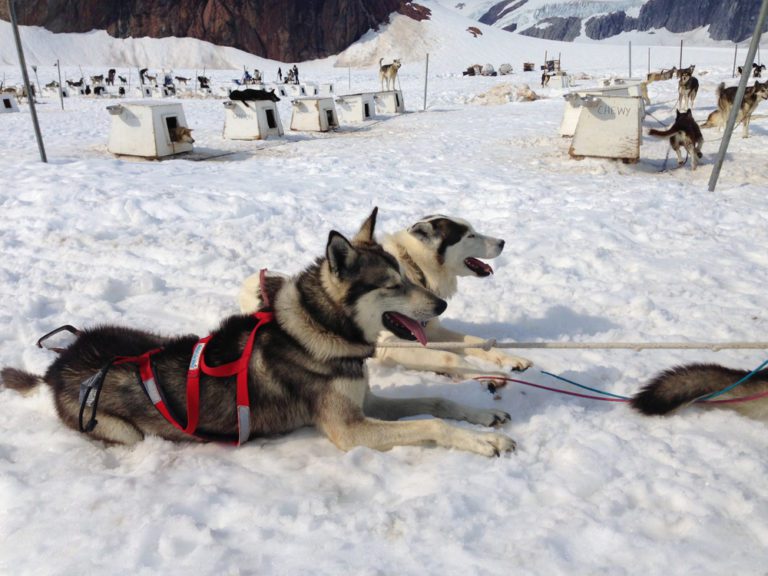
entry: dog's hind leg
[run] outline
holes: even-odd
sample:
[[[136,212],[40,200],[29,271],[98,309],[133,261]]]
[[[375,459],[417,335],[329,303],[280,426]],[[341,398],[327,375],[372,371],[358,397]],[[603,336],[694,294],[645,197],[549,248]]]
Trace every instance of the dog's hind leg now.
[[[420,415],[430,415],[441,419],[463,420],[475,424],[486,426],[498,426],[510,421],[510,415],[504,411],[491,409],[486,410],[468,407],[446,399],[430,397],[410,398],[388,398],[377,396],[369,392],[366,396],[363,409],[366,415],[373,418],[390,421]]]

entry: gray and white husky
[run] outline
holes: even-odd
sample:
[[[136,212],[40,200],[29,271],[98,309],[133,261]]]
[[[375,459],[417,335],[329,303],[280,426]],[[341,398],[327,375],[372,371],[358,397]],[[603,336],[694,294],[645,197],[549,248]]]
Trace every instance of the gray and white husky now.
[[[493,268],[479,259],[491,259],[500,255],[505,245],[504,240],[478,233],[467,220],[441,215],[432,215],[421,219],[406,229],[384,237],[382,241],[383,248],[396,258],[405,276],[412,282],[429,290],[444,300],[456,294],[459,277],[489,277],[493,272]],[[422,348],[383,348],[377,348],[375,357],[384,363],[401,365],[409,369],[429,371],[461,377],[482,376],[508,376],[510,370],[524,370],[532,364],[528,359],[506,354],[498,349],[485,350],[477,348],[450,351]],[[424,326],[426,337],[433,342],[459,342],[476,345],[485,341],[481,338],[449,330],[441,325],[436,317]],[[251,313],[260,307],[259,274],[254,274],[246,279],[241,288],[239,301],[242,313]],[[495,370],[484,369],[469,362],[466,356],[472,356],[496,366]],[[379,344],[396,341],[396,337],[388,332],[382,334]]]
[[[736,124],[743,123],[743,137],[747,138],[749,134],[749,125],[754,112],[762,101],[768,99],[768,81],[761,83],[757,80],[754,85],[747,87],[739,110],[736,119]],[[710,113],[702,128],[718,127],[723,128],[733,107],[738,86],[725,87],[725,83],[721,83],[716,90],[717,104],[717,110]]]
[[[371,356],[380,331],[388,329],[402,338],[425,340],[420,324],[443,312],[447,304],[435,294],[409,281],[401,272],[397,261],[373,240],[376,209],[351,241],[333,230],[329,235],[325,256],[294,277],[266,287],[271,294],[273,320],[263,325],[254,336],[252,354],[246,355],[249,408],[241,421],[239,394],[233,377],[200,376],[199,420],[194,433],[201,439],[243,437],[242,421],[249,422],[244,439],[290,432],[304,426],[315,426],[343,451],[360,445],[384,451],[395,446],[431,443],[490,456],[513,450],[516,443],[505,435],[449,426],[441,417],[494,427],[510,420],[504,411],[475,409],[437,398],[392,399],[375,396],[369,388],[365,360]],[[154,379],[169,413],[187,415],[187,372],[198,364],[216,368],[239,359],[258,320],[246,315],[227,318],[213,334],[199,360],[193,352],[199,344],[197,336],[166,337],[147,332],[114,326],[102,326],[81,332],[73,344],[63,350],[42,378],[10,367],[2,371],[4,386],[24,392],[45,381],[52,389],[59,416],[70,428],[82,429],[81,385],[107,366],[111,366],[100,387],[96,425],[90,432],[94,438],[114,443],[132,444],[151,434],[175,441],[195,439],[172,425],[157,408],[156,400],[137,380],[137,366],[119,363],[119,357],[142,355],[153,348]],[[436,419],[396,422],[400,418],[422,414],[433,415]]]
[[[700,398],[722,390],[739,381],[747,375],[747,371],[728,368],[715,364],[692,364],[669,369],[659,374],[631,399],[632,407],[646,415],[664,415],[689,404]],[[719,400],[727,400],[764,393],[768,390],[768,369],[763,369],[738,386],[714,399]],[[743,403],[710,404],[702,403],[701,406],[712,406],[727,407],[752,418],[768,420],[768,396]]]

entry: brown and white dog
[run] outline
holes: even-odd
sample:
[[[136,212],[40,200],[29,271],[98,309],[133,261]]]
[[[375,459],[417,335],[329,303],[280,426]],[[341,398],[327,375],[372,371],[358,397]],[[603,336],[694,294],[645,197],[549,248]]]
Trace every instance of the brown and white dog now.
[[[500,255],[504,247],[504,240],[478,233],[466,220],[440,215],[424,217],[406,229],[382,238],[382,247],[396,259],[408,279],[446,300],[457,292],[459,277],[489,277],[493,272],[492,268],[480,259],[490,259]],[[412,370],[428,371],[465,378],[476,376],[508,376],[511,370],[524,370],[532,364],[529,360],[506,354],[498,349],[467,348],[449,351],[424,348],[390,348],[378,347],[374,357],[386,364],[399,365]],[[484,343],[484,339],[447,329],[436,318],[427,322],[424,330],[429,342],[463,342],[469,344]],[[240,291],[239,300],[241,311],[247,313],[257,310],[261,304],[259,273],[245,279]],[[488,370],[467,360],[471,356],[496,367]],[[379,344],[396,341],[390,334],[382,334]]]
[[[402,65],[400,59],[394,59],[391,64],[383,64],[383,58],[380,58],[379,63],[379,75],[382,90],[385,90],[385,83],[386,85],[386,90],[395,90],[395,80],[399,70]]]
[[[768,81],[761,83],[757,80],[753,86],[747,87],[735,123],[743,122],[743,137],[748,138],[749,123],[754,112],[761,101],[768,99]],[[738,86],[725,87],[724,82],[717,87],[717,110],[713,111],[702,126],[704,128],[718,127],[722,128],[725,124],[733,106]]]

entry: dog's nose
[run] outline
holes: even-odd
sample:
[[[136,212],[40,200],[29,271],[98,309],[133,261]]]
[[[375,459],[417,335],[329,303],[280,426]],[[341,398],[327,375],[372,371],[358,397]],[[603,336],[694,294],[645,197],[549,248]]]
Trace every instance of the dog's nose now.
[[[438,315],[442,314],[447,308],[447,304],[446,300],[438,299],[435,305],[435,314]]]
[[[501,249],[502,251],[505,245],[505,240],[501,239],[498,243],[500,251]]]

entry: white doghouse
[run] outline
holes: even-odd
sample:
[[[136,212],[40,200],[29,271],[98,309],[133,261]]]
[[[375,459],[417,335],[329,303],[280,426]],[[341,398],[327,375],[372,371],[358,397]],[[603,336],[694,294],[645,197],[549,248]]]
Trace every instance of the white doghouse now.
[[[384,91],[374,93],[375,111],[376,114],[400,114],[405,112],[404,102],[401,90],[394,90],[392,91]]]
[[[329,97],[305,97],[303,98],[296,98],[292,103],[292,116],[290,126],[291,130],[302,131],[314,131],[325,132],[337,127],[339,123],[333,98]]]
[[[568,153],[572,158],[597,157],[620,159],[626,162],[635,162],[639,160],[642,140],[642,119],[644,115],[644,105],[641,97],[633,96],[609,96],[611,95],[570,93],[566,97],[566,109],[561,127],[561,135],[574,136]]]
[[[337,107],[337,114],[340,122],[345,123],[354,123],[372,120],[375,114],[375,102],[373,93],[360,93],[337,96],[335,100]]]
[[[15,95],[9,94],[2,94],[0,97],[0,113],[10,113],[19,112],[19,107]]]
[[[223,103],[225,108],[225,120],[223,134],[224,139],[245,140],[254,140],[265,139],[271,136],[278,137],[283,135],[283,128],[275,102],[268,100],[249,100],[247,106],[241,101],[227,101]]]
[[[126,155],[150,158],[159,158],[192,151],[193,147],[192,143],[171,141],[171,133],[175,127],[188,127],[181,103],[175,102],[145,100],[123,103],[106,107],[111,116],[111,125],[108,146],[109,152],[119,155]]]

